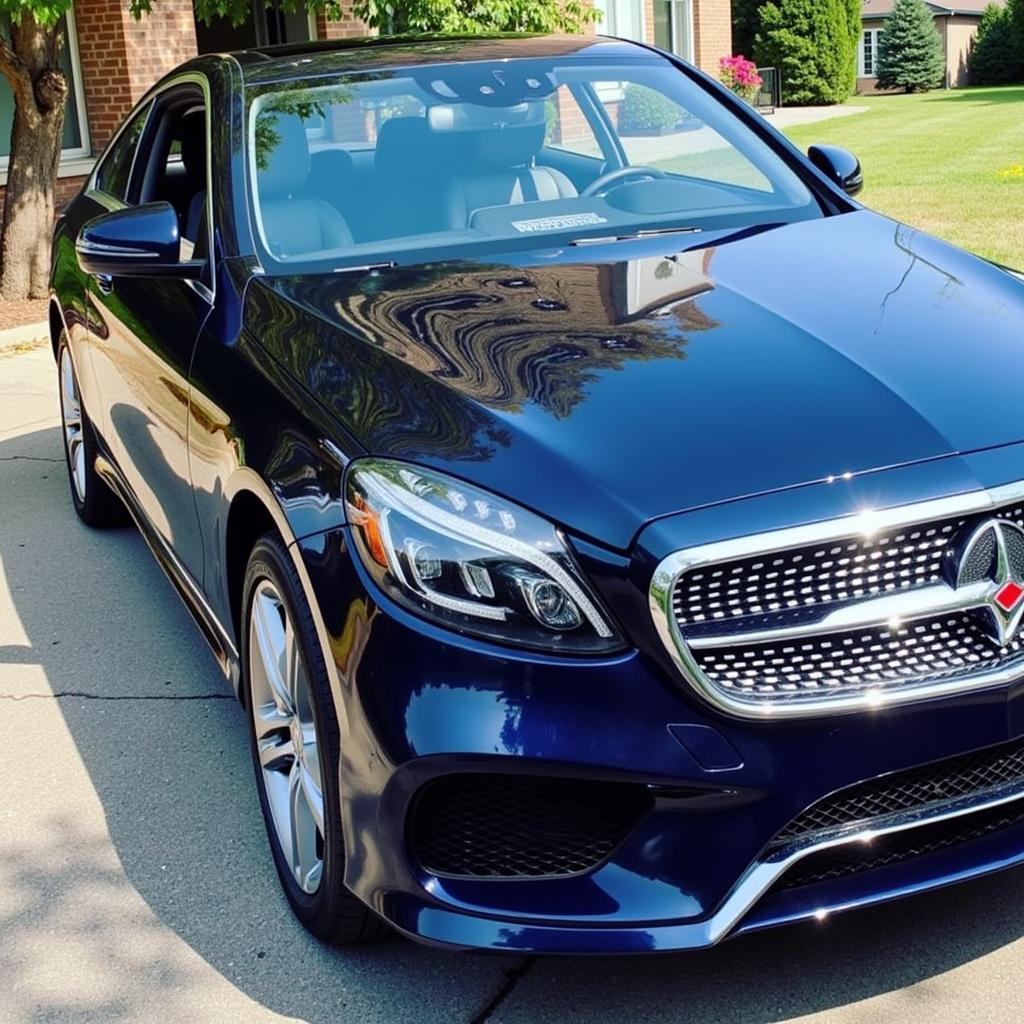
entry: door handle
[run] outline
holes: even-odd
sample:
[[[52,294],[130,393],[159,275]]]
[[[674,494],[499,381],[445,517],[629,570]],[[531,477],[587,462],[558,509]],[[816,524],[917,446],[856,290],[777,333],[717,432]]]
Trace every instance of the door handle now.
[[[113,289],[113,283],[112,276],[108,274],[94,274],[96,280],[98,289],[101,293],[108,295],[112,293]]]

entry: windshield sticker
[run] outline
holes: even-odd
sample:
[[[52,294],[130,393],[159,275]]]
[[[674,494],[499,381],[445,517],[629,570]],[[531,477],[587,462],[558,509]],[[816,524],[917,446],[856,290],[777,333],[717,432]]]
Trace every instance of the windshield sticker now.
[[[512,222],[512,227],[522,233],[565,229],[598,225],[608,223],[607,219],[593,212],[585,213],[558,215]]]

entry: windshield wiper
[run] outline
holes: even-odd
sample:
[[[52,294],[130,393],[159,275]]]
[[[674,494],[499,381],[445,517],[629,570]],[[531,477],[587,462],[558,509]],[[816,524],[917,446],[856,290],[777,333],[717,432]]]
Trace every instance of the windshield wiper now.
[[[568,244],[572,246],[581,246],[602,244],[676,234],[691,234],[700,233],[703,229],[697,227],[689,226],[689,227],[641,229],[635,232],[619,235],[596,237],[587,237],[574,240]]]
[[[365,272],[382,269],[390,269],[397,266],[396,261],[385,261],[382,262],[360,265],[333,268],[332,272],[342,274],[346,273]]]

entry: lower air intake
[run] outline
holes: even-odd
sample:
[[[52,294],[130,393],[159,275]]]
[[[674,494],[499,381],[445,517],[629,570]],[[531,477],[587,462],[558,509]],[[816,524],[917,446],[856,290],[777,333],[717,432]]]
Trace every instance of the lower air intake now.
[[[878,837],[869,844],[853,843],[812,854],[796,864],[776,885],[776,890],[790,889],[886,867],[971,842],[1024,823],[1024,808],[1015,802],[1004,805]]]
[[[424,787],[413,808],[411,838],[414,857],[429,873],[448,876],[501,878],[569,876],[592,870],[608,857],[649,811],[654,801],[645,787],[623,783],[503,774],[466,774],[449,775]]]

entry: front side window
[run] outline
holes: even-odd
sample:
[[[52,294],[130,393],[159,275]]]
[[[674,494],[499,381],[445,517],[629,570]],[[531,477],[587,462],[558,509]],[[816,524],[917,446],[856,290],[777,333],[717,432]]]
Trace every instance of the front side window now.
[[[659,57],[646,55],[601,60],[566,57],[443,65],[253,86],[248,89],[248,144],[253,220],[268,270],[416,261],[437,256],[474,258],[527,246],[571,243],[654,230],[732,228],[821,216],[821,209],[801,179],[777,151],[685,73]]]
[[[126,203],[136,151],[152,105],[148,104],[145,108],[136,113],[106,152],[96,170],[92,187]]]

